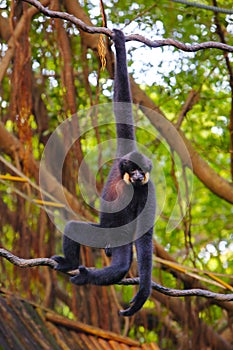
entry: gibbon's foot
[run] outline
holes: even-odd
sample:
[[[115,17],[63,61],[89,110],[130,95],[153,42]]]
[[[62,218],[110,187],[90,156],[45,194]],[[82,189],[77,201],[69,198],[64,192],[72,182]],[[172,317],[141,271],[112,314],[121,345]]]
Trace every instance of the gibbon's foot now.
[[[54,269],[62,272],[66,272],[78,269],[78,266],[74,266],[71,262],[64,257],[62,256],[55,255],[50,258],[58,263],[58,264]]]
[[[78,285],[83,285],[88,283],[88,270],[87,268],[83,266],[79,266],[79,274],[75,275],[75,276],[70,278],[70,281],[75,284]]]

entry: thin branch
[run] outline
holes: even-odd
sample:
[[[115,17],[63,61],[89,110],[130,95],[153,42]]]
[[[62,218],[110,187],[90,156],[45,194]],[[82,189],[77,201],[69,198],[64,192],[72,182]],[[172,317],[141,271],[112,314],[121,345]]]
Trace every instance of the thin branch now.
[[[233,46],[217,42],[210,41],[208,42],[204,42],[200,44],[195,44],[193,45],[189,44],[185,44],[173,39],[168,38],[168,39],[155,40],[153,41],[142,36],[143,35],[136,34],[132,34],[127,36],[126,37],[126,41],[137,41],[141,42],[150,47],[155,48],[165,46],[173,46],[183,51],[188,52],[195,52],[204,49],[216,48],[222,50],[226,51],[233,52]]]
[[[208,41],[210,42],[204,42],[200,44],[195,44],[193,45],[189,44],[185,44],[173,39],[168,38],[168,39],[155,40],[153,41],[142,36],[138,34],[133,34],[126,36],[126,41],[137,41],[142,43],[150,47],[155,48],[165,46],[173,46],[183,51],[190,52],[195,52],[204,49],[215,48],[229,52],[233,52],[233,46],[228,45],[223,43]],[[95,27],[86,25],[84,22],[73,15],[65,12],[53,11],[46,8],[37,0],[21,0],[28,3],[36,7],[40,12],[49,17],[55,18],[59,18],[70,22],[76,25],[80,29],[91,34],[104,34],[112,38],[113,33],[110,29],[103,27]]]
[[[194,296],[198,296],[206,298],[210,298],[216,301],[233,301],[233,293],[225,294],[219,293],[215,293],[207,290],[201,289],[191,289],[183,290],[175,289],[164,287],[153,281],[152,282],[152,289],[153,289],[159,292],[168,296],[175,297]],[[116,284],[125,285],[138,285],[139,283],[139,278],[126,278]]]
[[[211,6],[195,2],[191,1],[183,0],[170,0],[176,3],[180,3],[189,6],[199,8],[206,10],[212,11],[216,13],[233,14],[233,10],[232,9],[222,8],[215,6]]]
[[[32,267],[39,266],[48,266],[54,269],[57,265],[57,261],[56,263],[53,259],[47,258],[43,258],[27,259],[23,259],[18,257],[14,255],[8,251],[2,248],[0,248],[0,256],[1,256],[5,258],[13,264],[22,268]]]
[[[164,287],[160,285],[153,281],[152,282],[152,289],[157,291],[168,296],[175,297],[194,296],[198,296],[206,298],[210,298],[216,301],[233,301],[233,293],[229,294],[214,293],[210,291],[201,289],[193,289],[181,290]],[[55,261],[49,258],[22,259],[14,255],[8,251],[0,247],[0,256],[4,257],[13,264],[22,268],[32,267],[39,266],[48,266],[53,269],[55,269],[57,265]],[[119,285],[139,285],[139,278],[128,278],[116,283]],[[67,272],[68,275],[74,275],[78,273],[78,270]]]

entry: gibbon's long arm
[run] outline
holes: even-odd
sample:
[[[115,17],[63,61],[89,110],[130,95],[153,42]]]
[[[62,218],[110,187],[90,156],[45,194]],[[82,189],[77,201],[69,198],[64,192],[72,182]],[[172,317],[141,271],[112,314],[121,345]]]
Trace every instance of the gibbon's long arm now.
[[[153,230],[152,227],[149,231],[135,242],[137,254],[137,259],[140,281],[140,285],[139,290],[130,303],[132,305],[128,309],[119,311],[120,316],[131,316],[141,309],[144,304],[150,295],[151,291],[151,283],[152,265],[153,243],[152,236],[153,238]]]
[[[149,296],[151,291],[152,247],[152,229],[154,224],[155,210],[155,194],[153,185],[149,178],[152,164],[148,158],[137,152],[133,122],[131,96],[128,76],[124,33],[115,29],[113,39],[116,51],[116,61],[114,85],[114,109],[117,131],[117,154],[102,193],[100,219],[100,224],[96,224],[73,221],[67,223],[64,231],[63,248],[64,257],[58,256],[52,258],[58,262],[57,270],[66,271],[79,267],[80,273],[70,279],[73,283],[79,285],[87,284],[108,285],[118,282],[127,274],[132,262],[132,246],[134,241],[136,246],[140,279],[139,291],[133,299],[132,304],[128,309],[119,311],[122,316],[131,316],[141,308]],[[100,269],[90,269],[84,266],[79,266],[79,253],[80,243],[98,247],[107,247],[107,254],[112,256],[111,265]]]
[[[126,53],[125,42],[125,37],[123,33],[119,30],[113,29],[114,36],[113,38],[114,42],[116,51],[116,59],[114,79],[114,111],[116,120],[117,136],[118,140],[117,145],[117,156],[121,157],[126,154],[132,151],[136,150],[134,126],[132,111],[132,100],[128,74]]]

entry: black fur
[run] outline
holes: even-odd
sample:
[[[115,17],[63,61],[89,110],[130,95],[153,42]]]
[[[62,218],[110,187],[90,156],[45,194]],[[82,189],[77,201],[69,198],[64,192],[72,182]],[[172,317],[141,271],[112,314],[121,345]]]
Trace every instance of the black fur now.
[[[114,110],[116,121],[118,142],[117,157],[112,167],[102,194],[100,221],[99,225],[72,221],[67,223],[64,234],[63,243],[63,249],[64,257],[56,256],[52,258],[58,262],[57,270],[66,271],[79,268],[80,273],[71,278],[71,282],[80,285],[86,284],[107,285],[117,283],[126,275],[130,268],[132,260],[132,247],[134,242],[136,248],[140,282],[139,291],[133,299],[129,308],[119,312],[124,316],[131,316],[141,308],[149,296],[151,291],[152,249],[152,236],[155,213],[155,197],[154,188],[148,176],[152,167],[151,161],[143,155],[137,152],[134,132],[131,99],[126,60],[125,39],[124,34],[119,30],[114,30],[114,40],[116,51],[116,62],[114,86]],[[80,244],[70,239],[79,231],[83,232],[92,239],[94,228],[97,232],[101,228],[105,228],[108,234],[108,229],[116,228],[118,235],[127,234],[128,244],[112,247],[110,242],[106,242],[105,249],[106,254],[112,257],[110,266],[100,269],[89,269],[83,266],[79,266],[79,254]]]

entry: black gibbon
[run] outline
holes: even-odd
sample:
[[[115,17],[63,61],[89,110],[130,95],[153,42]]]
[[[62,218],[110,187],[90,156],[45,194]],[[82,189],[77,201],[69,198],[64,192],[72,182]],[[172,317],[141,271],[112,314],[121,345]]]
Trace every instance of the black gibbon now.
[[[136,247],[138,269],[140,280],[139,290],[132,300],[129,308],[118,313],[124,316],[131,316],[141,308],[151,293],[152,247],[152,235],[155,216],[155,194],[154,187],[149,177],[152,165],[149,159],[137,151],[133,122],[132,103],[128,76],[124,33],[114,28],[113,36],[116,52],[116,57],[114,87],[114,111],[116,120],[117,136],[117,154],[102,193],[101,197],[100,224],[84,223],[76,221],[69,221],[66,225],[63,237],[63,249],[64,257],[60,256],[51,257],[58,262],[57,270],[68,271],[79,268],[79,273],[71,278],[71,282],[77,285],[91,284],[100,285],[110,285],[118,282],[126,275],[130,268],[133,254],[133,243]],[[80,237],[85,234],[85,241],[94,239],[95,232],[98,241],[98,235],[104,235],[104,246],[106,255],[111,256],[111,265],[100,269],[83,267],[79,265]],[[123,236],[123,241],[117,239]]]

